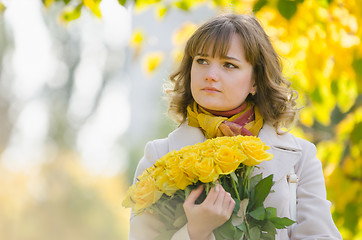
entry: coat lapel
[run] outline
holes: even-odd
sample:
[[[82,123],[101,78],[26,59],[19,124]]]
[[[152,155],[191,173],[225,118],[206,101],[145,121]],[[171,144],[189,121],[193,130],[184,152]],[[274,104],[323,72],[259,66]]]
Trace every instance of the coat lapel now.
[[[302,151],[301,147],[292,134],[288,133],[282,135],[278,135],[275,131],[274,127],[267,124],[265,124],[261,130],[258,137],[268,146],[270,146],[270,150],[267,151],[274,154],[274,158],[269,161],[263,162],[258,166],[260,167],[255,170],[254,174],[263,173],[263,178],[273,173],[274,177],[273,178],[275,182],[279,180],[283,177],[286,176],[302,156]]]

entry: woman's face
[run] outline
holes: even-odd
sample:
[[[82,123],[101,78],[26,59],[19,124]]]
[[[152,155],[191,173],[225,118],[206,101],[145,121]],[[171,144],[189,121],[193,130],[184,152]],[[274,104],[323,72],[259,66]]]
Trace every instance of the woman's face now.
[[[252,65],[246,61],[241,39],[235,33],[231,39],[230,47],[226,57],[222,58],[219,56],[212,57],[212,49],[208,49],[207,55],[198,55],[194,57],[191,70],[191,92],[194,100],[201,106],[207,109],[219,111],[226,111],[234,109],[241,105],[245,100],[249,93],[256,91],[252,78]]]

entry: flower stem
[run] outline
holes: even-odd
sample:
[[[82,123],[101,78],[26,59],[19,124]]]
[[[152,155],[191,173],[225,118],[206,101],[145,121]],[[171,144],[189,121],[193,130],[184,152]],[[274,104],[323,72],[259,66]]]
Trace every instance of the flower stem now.
[[[169,216],[168,215],[167,213],[161,211],[158,207],[153,207],[152,205],[151,209],[155,212],[157,213],[162,217],[166,219],[167,219],[168,222],[173,223],[173,219]]]
[[[230,178],[232,183],[233,188],[238,200],[240,200],[240,197],[236,186],[235,182],[233,178]]]

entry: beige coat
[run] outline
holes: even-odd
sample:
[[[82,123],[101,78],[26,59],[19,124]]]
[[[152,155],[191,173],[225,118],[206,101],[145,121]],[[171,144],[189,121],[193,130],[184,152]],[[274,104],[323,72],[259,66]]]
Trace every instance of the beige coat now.
[[[264,177],[273,174],[273,180],[275,183],[272,188],[273,192],[269,194],[264,203],[265,207],[273,207],[277,208],[278,217],[290,217],[289,208],[290,201],[287,175],[293,167],[299,179],[297,187],[297,222],[287,229],[278,230],[276,240],[297,239],[319,240],[324,239],[342,239],[340,234],[335,226],[330,213],[330,202],[326,200],[326,192],[321,163],[316,157],[316,148],[312,143],[295,137],[289,133],[282,135],[277,135],[274,128],[266,123],[261,130],[258,137],[272,148],[268,151],[274,154],[274,158],[270,161],[264,162],[259,165],[260,168],[255,170],[254,174],[262,172]],[[151,166],[160,158],[168,152],[174,150],[178,150],[185,146],[194,144],[205,141],[206,139],[202,132],[197,128],[191,127],[186,124],[183,124],[169,135],[168,138],[155,140],[147,143],[145,150],[145,155],[140,161],[135,174],[135,178],[139,175],[147,168]],[[138,216],[131,215],[129,240],[146,240],[155,238],[158,234],[162,224],[150,214],[145,214]],[[187,224],[173,236],[172,240],[185,240],[189,239],[187,231]]]

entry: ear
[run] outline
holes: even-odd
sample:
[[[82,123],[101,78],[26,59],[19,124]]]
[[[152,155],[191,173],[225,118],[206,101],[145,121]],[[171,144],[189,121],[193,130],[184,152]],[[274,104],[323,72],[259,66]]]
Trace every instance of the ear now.
[[[257,91],[257,87],[255,81],[252,87],[251,86],[250,93],[254,96],[255,95]]]

